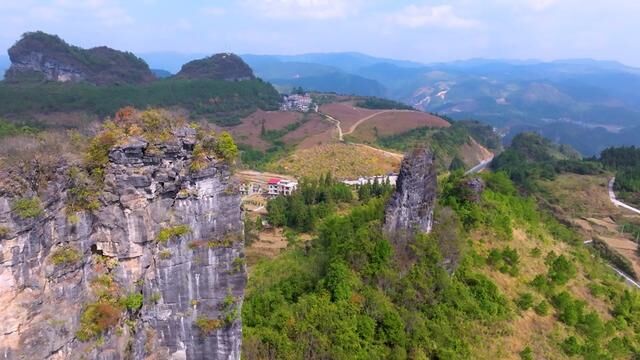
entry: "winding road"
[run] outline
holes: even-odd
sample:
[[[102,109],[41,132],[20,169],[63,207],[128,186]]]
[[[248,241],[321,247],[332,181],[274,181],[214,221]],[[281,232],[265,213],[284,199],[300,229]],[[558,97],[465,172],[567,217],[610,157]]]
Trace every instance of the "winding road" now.
[[[344,141],[344,135],[348,135],[352,133],[356,130],[358,126],[367,121],[377,116],[385,113],[394,112],[417,112],[412,110],[405,110],[394,109],[390,110],[383,110],[367,116],[356,121],[348,130],[349,131],[344,132],[341,125],[341,121],[325,113],[319,112],[320,115],[324,117],[335,125],[338,131],[338,135],[339,141]]]
[[[617,207],[621,207],[633,212],[640,214],[640,210],[636,208],[626,204],[618,200],[617,199],[614,190],[615,177],[614,177],[609,181],[608,188],[609,197],[612,203]]]

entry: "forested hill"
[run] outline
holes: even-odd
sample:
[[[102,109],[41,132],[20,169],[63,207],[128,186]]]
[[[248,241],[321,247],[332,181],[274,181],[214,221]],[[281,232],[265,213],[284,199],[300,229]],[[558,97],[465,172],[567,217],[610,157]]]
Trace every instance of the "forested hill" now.
[[[279,223],[291,230],[288,249],[275,259],[260,262],[252,268],[243,309],[243,356],[249,359],[543,359],[561,359],[577,357],[588,359],[632,359],[640,350],[640,295],[617,277],[597,251],[584,245],[581,234],[563,224],[536,204],[534,198],[519,194],[518,188],[504,172],[466,176],[456,172],[448,176],[440,175],[433,231],[428,234],[420,234],[405,246],[399,246],[383,231],[389,188],[383,184],[367,185],[358,190],[357,198],[343,191],[344,185],[325,180],[302,183],[300,193],[289,199],[277,198]],[[548,161],[569,161],[553,147],[539,156],[557,159]],[[533,149],[545,148],[536,138],[523,139],[519,152],[528,144],[534,144]],[[312,232],[312,240],[303,241],[296,231]],[[523,161],[537,162],[537,155]]]
[[[40,82],[44,81],[67,82],[86,82],[98,85],[129,84],[147,83],[153,81],[155,77],[145,62],[131,53],[118,51],[104,46],[90,49],[84,49],[68,44],[59,37],[42,32],[32,32],[24,34],[18,42],[8,50],[11,64],[5,75],[6,81],[15,82]]]
[[[57,36],[39,32],[25,34],[9,51],[11,66],[6,74],[6,79],[0,83],[0,117],[18,122],[39,124],[42,115],[59,114],[63,117],[71,113],[100,118],[114,114],[118,109],[128,106],[144,109],[150,107],[172,108],[179,111],[186,110],[193,118],[205,118],[220,125],[236,124],[242,118],[258,110],[277,110],[281,99],[272,85],[254,77],[251,68],[234,54],[219,54],[186,64],[177,76],[163,79],[156,79],[146,63],[131,53],[100,47],[86,50],[69,44]]]

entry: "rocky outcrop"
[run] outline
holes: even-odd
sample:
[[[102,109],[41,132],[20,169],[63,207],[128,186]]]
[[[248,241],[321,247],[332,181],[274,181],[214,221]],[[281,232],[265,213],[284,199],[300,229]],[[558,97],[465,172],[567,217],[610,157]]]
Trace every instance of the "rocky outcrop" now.
[[[155,77],[145,62],[131,53],[114,50],[107,47],[98,47],[86,50],[66,43],[59,37],[41,32],[25,33],[20,40],[8,50],[11,66],[5,74],[5,81],[12,82],[51,81],[58,82],[86,82],[98,85],[125,84],[135,84],[153,81]]]
[[[214,161],[197,172],[188,170],[197,136],[192,128],[174,130],[173,139],[161,145],[150,145],[142,138],[133,137],[111,150],[104,176],[104,188],[92,210],[70,214],[65,209],[69,196],[79,193],[70,179],[69,167],[61,163],[44,188],[39,189],[43,212],[22,219],[16,209],[17,198],[9,193],[0,194],[0,221],[2,237],[0,241],[0,300],[3,305],[0,315],[0,357],[7,359],[239,359],[242,326],[239,316],[246,279],[243,257],[243,226],[239,195],[234,187],[227,164]],[[81,330],[89,325],[103,330],[97,337],[81,336]],[[20,196],[36,196],[34,185]],[[142,307],[136,305],[135,299],[141,295]],[[92,309],[100,315],[87,314]]]
[[[384,232],[395,245],[404,246],[414,237],[417,232],[430,232],[433,224],[433,214],[436,203],[437,179],[433,153],[424,149],[416,149],[406,155],[402,162],[400,172],[396,184],[396,189],[385,209]]]
[[[255,78],[252,69],[237,55],[229,53],[221,53],[202,59],[192,61],[182,66],[180,72],[176,74],[176,78],[189,79],[201,79],[216,80],[235,81],[250,80]]]

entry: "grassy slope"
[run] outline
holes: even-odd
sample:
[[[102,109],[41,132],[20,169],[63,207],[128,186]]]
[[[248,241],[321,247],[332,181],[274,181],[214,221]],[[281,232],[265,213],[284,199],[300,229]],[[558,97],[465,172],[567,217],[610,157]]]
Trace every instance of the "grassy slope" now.
[[[493,359],[498,358],[516,359],[528,347],[533,358],[566,359],[576,348],[581,357],[597,359],[631,358],[633,351],[640,351],[640,298],[615,276],[601,259],[581,244],[581,237],[538,211],[533,201],[501,191],[499,185],[484,193],[482,203],[474,210],[474,206],[456,206],[458,215],[465,221],[471,217],[478,217],[476,225],[461,233],[465,245],[459,270],[452,276],[447,276],[442,289],[435,291],[425,305],[418,313],[411,311],[424,288],[418,285],[415,295],[398,297],[393,293],[398,281],[406,286],[402,279],[410,274],[405,265],[392,262],[388,269],[377,275],[364,275],[361,264],[351,266],[351,305],[328,297],[316,304],[318,311],[335,311],[348,326],[350,320],[376,318],[376,308],[371,302],[379,302],[399,313],[404,322],[406,342],[396,343],[388,339],[382,343],[375,342],[385,334],[384,320],[375,319],[372,338],[360,339],[358,350],[341,348],[348,333],[334,333],[334,318],[328,314],[315,319],[311,305],[325,291],[331,292],[326,272],[329,256],[340,256],[345,249],[327,247],[326,240],[312,240],[311,252],[292,248],[275,260],[262,262],[252,269],[243,314],[245,321],[245,356],[256,359],[267,346],[273,356],[281,358],[297,358],[297,354],[310,354],[329,345],[329,357],[340,358],[347,354],[356,359],[356,351],[372,350],[371,357],[421,358],[428,357]],[[491,263],[491,250],[503,250],[508,247],[515,250],[519,256],[515,266],[507,266],[503,260]],[[531,294],[534,307],[543,302],[550,304],[548,314],[539,314],[531,308],[524,310],[518,305],[520,296],[525,293]],[[486,275],[497,287],[498,295],[479,290],[477,280]],[[408,281],[430,287],[436,273],[427,273]],[[356,253],[369,251],[367,235],[363,234],[355,243]],[[568,259],[575,273],[555,265],[558,254]],[[569,305],[559,304],[557,295],[565,291],[571,295]],[[424,341],[411,342],[426,327],[431,335]],[[257,316],[258,303],[264,305],[271,300],[269,312]],[[566,281],[553,281],[563,274],[568,275]],[[442,228],[437,228],[431,238],[440,236]],[[349,243],[347,233],[341,236]],[[635,305],[627,307],[630,298]],[[572,346],[572,335],[578,346]],[[542,280],[534,286],[536,277]],[[500,305],[502,296],[507,301]]]

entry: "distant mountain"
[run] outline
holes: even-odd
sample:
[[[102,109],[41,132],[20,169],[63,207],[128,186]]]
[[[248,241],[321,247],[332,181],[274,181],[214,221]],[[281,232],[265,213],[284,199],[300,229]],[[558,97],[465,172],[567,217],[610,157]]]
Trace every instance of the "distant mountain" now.
[[[363,95],[374,95],[400,101],[425,111],[439,113],[455,119],[478,119],[499,128],[511,129],[512,135],[523,128],[538,130],[545,133],[552,129],[554,140],[572,145],[585,154],[591,155],[608,145],[640,145],[640,138],[622,135],[627,128],[632,134],[640,123],[640,70],[612,61],[601,61],[589,59],[571,59],[549,62],[527,60],[474,59],[441,63],[422,64],[374,57],[355,53],[337,53],[333,54],[310,54],[293,56],[273,55],[243,55],[244,59],[255,68],[257,75],[275,84],[282,90],[292,86],[301,86],[306,89]],[[584,141],[573,134],[588,134],[594,141]]]
[[[174,75],[170,72],[166,70],[160,69],[151,69],[152,73],[159,79],[169,78],[170,77]]]
[[[149,53],[143,53],[139,54],[149,65],[152,68],[166,70],[174,74],[180,71],[181,67],[188,62],[206,57],[211,54],[201,53],[189,53],[165,52],[151,52]]]
[[[19,41],[8,50],[11,65],[5,74],[5,80],[11,82],[40,82],[44,81],[65,82],[86,82],[99,85],[144,83],[153,81],[155,77],[145,62],[131,53],[118,51],[104,46],[90,49],[84,49],[68,44],[57,36],[41,32],[25,33]]]
[[[233,81],[250,80],[255,78],[252,69],[237,55],[229,53],[221,53],[198,60],[194,60],[183,65],[181,70],[174,76],[179,79],[195,79],[218,80]]]

